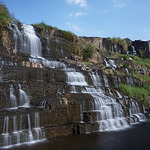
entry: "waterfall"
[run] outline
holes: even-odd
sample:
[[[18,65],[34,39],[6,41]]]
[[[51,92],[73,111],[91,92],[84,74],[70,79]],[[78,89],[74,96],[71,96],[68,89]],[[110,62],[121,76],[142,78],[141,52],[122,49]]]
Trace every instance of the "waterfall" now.
[[[16,116],[13,116],[13,120],[14,132],[18,131],[17,130],[17,125]]]
[[[125,69],[127,74],[129,74],[129,71],[126,67]]]
[[[140,110],[139,106],[137,102],[133,100],[131,100],[130,105],[130,111],[131,119],[130,120],[132,124],[133,124],[146,119],[145,115],[144,114],[140,112]]]
[[[126,79],[126,81],[127,85],[134,86],[134,82],[132,77],[131,76],[127,76]]]
[[[2,136],[3,134],[4,140],[3,138],[4,144],[3,142],[4,146],[12,145],[11,144],[11,137],[9,133],[9,117],[7,116],[5,116],[4,121],[3,132]]]
[[[115,64],[114,60],[109,59],[109,60],[104,59],[106,67],[109,68],[114,68],[114,70],[117,66]]]
[[[105,87],[109,87],[109,83],[106,75],[103,75],[103,78]]]
[[[114,45],[111,46],[111,51],[114,52],[115,52],[114,49]]]
[[[15,95],[14,94],[14,90],[13,85],[10,85],[10,98],[9,96],[10,103],[10,107],[14,107],[12,108],[17,107],[17,99]]]
[[[108,61],[109,65],[113,68],[114,68],[118,67],[115,65],[115,61],[110,59]]]
[[[0,82],[2,82],[2,68],[0,66]]]
[[[48,60],[42,57],[35,57],[33,56],[29,58],[30,62],[37,63],[39,63],[46,67],[51,68],[55,68],[66,69],[67,68],[65,64],[63,62],[51,60]]]
[[[122,98],[122,96],[117,90],[116,92],[117,96],[120,98]]]
[[[10,28],[13,32],[14,34],[15,46],[15,50],[25,53],[27,53],[31,55],[37,56],[41,56],[42,51],[40,39],[38,38],[32,25],[22,24],[21,29],[21,31],[19,30],[17,25],[16,24],[12,24]]]
[[[99,76],[97,72],[90,72],[90,75],[94,86],[98,87],[101,86],[100,76]]]
[[[21,85],[19,83],[18,87],[19,85],[19,106],[28,107],[29,107],[29,100],[27,95],[26,92],[21,89]]]
[[[132,55],[137,55],[137,53],[134,46],[132,46]]]
[[[19,144],[20,142],[20,132],[18,130],[17,121],[17,117],[15,116],[13,116],[13,122],[14,130],[12,134],[13,140],[13,144]]]
[[[114,76],[114,82],[115,88],[117,88],[121,82],[120,77],[118,76]]]
[[[81,89],[81,93],[86,93],[90,94],[93,98],[93,100],[89,106],[89,109],[87,110],[83,110],[85,109],[83,105],[80,104],[80,120],[81,124],[84,120],[85,122],[84,117],[86,117],[86,121],[89,122],[97,122],[99,125],[99,131],[110,130],[119,128],[123,128],[129,125],[128,121],[125,117],[125,113],[120,103],[119,103],[114,99],[110,97],[105,95],[98,85],[102,85],[101,84],[96,82],[100,82],[100,78],[98,74],[93,72],[89,74],[93,82],[93,84],[95,87],[88,85],[83,74],[79,72],[67,72],[67,82],[68,84],[73,86],[72,91],[75,91],[74,93],[76,93],[77,90],[75,89],[80,86],[82,90]],[[109,87],[109,85],[108,80],[106,75],[103,75],[105,86],[105,87]],[[88,115],[89,113],[94,115]]]
[[[40,121],[39,112],[35,112],[35,128],[34,128],[36,132],[36,139],[38,140],[44,138],[44,133],[43,133],[41,128],[40,125]]]
[[[32,122],[30,114],[17,116],[6,116],[4,117],[3,128],[3,134],[1,135],[3,139],[3,141],[0,141],[0,146],[4,146],[4,148],[19,144],[20,145],[22,143],[29,143],[34,141],[35,143],[37,140],[41,140],[45,138],[45,134],[43,130],[40,126],[40,119],[39,112],[35,112],[34,119],[34,125],[32,125],[31,120]],[[24,128],[23,126],[24,124]]]
[[[30,118],[30,114],[27,114],[28,128],[28,140],[29,142],[33,141],[33,135],[31,129],[31,123]]]
[[[8,130],[9,122],[9,117],[7,116],[5,116],[4,120],[3,133],[4,134],[8,134]]]
[[[82,73],[78,72],[66,72],[67,74],[67,83],[71,85],[78,85],[82,86],[80,85],[84,86],[88,85],[88,84],[85,79],[85,77]]]

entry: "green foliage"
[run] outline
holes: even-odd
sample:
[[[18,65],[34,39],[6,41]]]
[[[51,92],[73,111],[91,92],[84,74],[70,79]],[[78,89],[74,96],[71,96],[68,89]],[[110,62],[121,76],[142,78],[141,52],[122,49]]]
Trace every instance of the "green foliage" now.
[[[10,14],[8,9],[5,4],[4,5],[1,1],[0,4],[0,26],[3,27],[7,27],[10,23],[12,19],[12,18],[11,14]]]
[[[59,30],[62,34],[62,35],[65,39],[73,42],[74,40],[74,39],[75,36],[72,32],[63,30]]]
[[[143,59],[137,56],[131,55],[130,56],[134,61],[134,62],[143,66],[148,66],[146,67],[150,68],[150,59]]]
[[[124,69],[125,68],[129,68],[129,64],[128,63],[124,63],[126,64],[123,64]]]
[[[83,60],[88,61],[91,57],[92,59],[93,53],[94,55],[95,47],[93,45],[89,44],[87,44],[83,50],[82,52],[83,58]]]
[[[137,87],[132,87],[128,85],[124,84],[120,84],[118,88],[119,88],[119,90],[123,92],[125,94],[132,98],[135,98],[143,101],[147,101],[148,97],[148,91],[146,89]]]
[[[145,82],[143,86],[143,88],[147,90],[149,95],[150,95],[150,80],[149,82]]]
[[[92,66],[93,64],[93,63],[85,61],[84,62],[85,64],[89,66]]]

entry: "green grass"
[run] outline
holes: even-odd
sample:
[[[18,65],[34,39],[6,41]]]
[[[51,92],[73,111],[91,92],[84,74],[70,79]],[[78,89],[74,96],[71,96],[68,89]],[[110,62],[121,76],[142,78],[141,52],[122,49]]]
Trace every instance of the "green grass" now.
[[[93,63],[86,61],[84,61],[84,65],[85,64],[89,66],[92,66],[93,64]]]
[[[150,68],[150,59],[143,59],[137,56],[131,55],[130,56],[133,60],[134,62],[141,65],[142,66],[148,66],[146,67]]]
[[[42,20],[42,22],[34,24],[32,24],[33,26],[43,29],[41,30],[52,29],[58,29],[55,27],[51,27],[53,26],[48,25],[44,22]]]
[[[118,52],[114,52],[112,53],[113,57],[118,58],[122,58],[127,61],[131,62],[131,61],[137,64],[140,64],[141,66],[145,66],[149,68],[150,68],[150,59],[149,58],[145,59],[143,59],[137,56],[132,55],[128,55],[130,56],[123,54],[119,54]],[[134,60],[129,59],[131,58]]]
[[[44,22],[42,20],[42,22],[34,24],[32,24],[32,25],[41,29],[42,29],[43,33],[42,31],[42,36],[46,30],[47,29],[54,30],[58,30],[66,40],[73,41],[74,41],[75,34],[71,33],[73,32],[58,29],[58,28],[48,25]]]
[[[148,76],[143,75],[139,74],[133,74],[133,76],[137,79],[142,81],[143,80],[146,82],[150,82],[150,77]]]
[[[124,84],[120,84],[118,88],[119,88],[120,92],[121,91],[128,96],[132,98],[135,98],[140,100],[144,102],[146,102],[148,99],[148,91],[146,89],[137,87],[132,87],[128,85]]]

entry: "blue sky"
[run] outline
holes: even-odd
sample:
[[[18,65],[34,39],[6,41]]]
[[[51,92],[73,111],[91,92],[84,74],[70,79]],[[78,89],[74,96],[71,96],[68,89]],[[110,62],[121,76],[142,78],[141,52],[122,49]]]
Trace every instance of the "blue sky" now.
[[[37,23],[43,21],[47,24],[51,25],[60,29],[70,31],[80,36],[106,37],[114,37],[129,38],[132,40],[150,40],[150,21],[149,17],[150,13],[150,0],[0,0],[4,2],[9,9],[12,14],[19,20],[24,23],[28,24]]]

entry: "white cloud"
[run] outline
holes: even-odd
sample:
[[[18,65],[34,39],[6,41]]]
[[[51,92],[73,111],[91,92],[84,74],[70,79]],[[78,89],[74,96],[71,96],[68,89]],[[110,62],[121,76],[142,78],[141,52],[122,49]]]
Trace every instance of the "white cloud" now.
[[[126,6],[127,4],[121,0],[113,0],[113,7],[117,8],[121,8]]]
[[[74,13],[70,13],[69,16],[72,17],[77,17],[85,15],[87,15],[87,13],[85,12],[75,12],[77,13],[72,14]]]
[[[142,30],[146,33],[150,33],[150,29],[149,28],[145,28]]]
[[[87,0],[66,0],[67,3],[69,3],[81,6],[81,7],[85,7],[89,4],[87,4]]]
[[[82,30],[78,25],[70,23],[71,22],[67,22],[65,23],[67,27],[68,28],[73,31],[78,32],[82,31]]]
[[[103,10],[102,13],[104,14],[108,14],[108,10]]]

